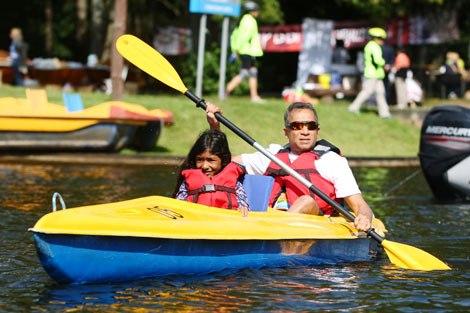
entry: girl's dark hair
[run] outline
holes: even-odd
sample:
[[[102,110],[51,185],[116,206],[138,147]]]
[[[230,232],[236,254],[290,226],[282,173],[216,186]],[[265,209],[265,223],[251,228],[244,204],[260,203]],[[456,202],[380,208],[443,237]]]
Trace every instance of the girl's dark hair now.
[[[183,162],[180,168],[173,197],[175,197],[183,180],[182,171],[186,169],[196,169],[196,159],[197,155],[201,154],[207,150],[221,159],[222,163],[222,169],[226,167],[231,161],[231,154],[228,143],[226,135],[221,131],[215,130],[210,129],[203,132],[196,141],[190,150],[187,156]]]

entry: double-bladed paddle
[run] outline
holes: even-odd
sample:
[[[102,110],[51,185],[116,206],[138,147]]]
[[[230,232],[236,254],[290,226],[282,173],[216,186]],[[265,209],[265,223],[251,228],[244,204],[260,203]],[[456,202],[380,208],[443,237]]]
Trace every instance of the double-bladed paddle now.
[[[207,106],[204,100],[195,95],[187,88],[174,68],[160,53],[143,41],[132,35],[127,34],[119,37],[116,43],[117,49],[122,56],[130,62],[151,76],[183,94],[195,103],[199,107],[205,110]],[[429,253],[415,247],[387,240],[378,234],[372,228],[367,231],[367,234],[383,246],[391,262],[397,266],[408,269],[429,271],[430,270],[449,270],[450,268],[443,262]],[[283,162],[235,125],[218,112],[215,115],[218,121],[224,125],[269,159],[274,162],[289,174],[298,180],[313,192],[330,205],[352,223],[356,217],[336,202],[331,199],[324,193],[297,172]]]

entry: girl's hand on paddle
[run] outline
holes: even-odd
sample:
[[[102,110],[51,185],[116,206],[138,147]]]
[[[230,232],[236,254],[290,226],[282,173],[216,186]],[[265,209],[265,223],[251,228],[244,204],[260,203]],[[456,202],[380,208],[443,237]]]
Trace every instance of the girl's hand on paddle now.
[[[371,225],[369,218],[362,214],[360,214],[355,218],[354,222],[354,226],[360,231],[364,231],[365,232],[370,229]]]
[[[248,215],[249,209],[246,207],[239,207],[238,210],[239,211],[241,212],[243,217],[249,216]]]
[[[221,114],[222,114],[222,112],[219,107],[209,102],[206,102],[207,107],[206,108],[207,117],[207,121],[211,129],[218,130],[220,131],[220,124],[218,120],[216,119],[215,114],[217,112]]]

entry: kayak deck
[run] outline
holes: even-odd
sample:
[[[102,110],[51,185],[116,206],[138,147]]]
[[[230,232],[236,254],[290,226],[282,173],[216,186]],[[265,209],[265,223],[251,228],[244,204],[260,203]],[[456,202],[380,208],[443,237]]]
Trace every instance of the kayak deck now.
[[[215,208],[159,196],[151,196],[119,202],[87,206],[50,213],[41,218],[30,231],[51,234],[146,237],[154,238],[189,239],[233,240],[246,240],[253,239],[262,240],[297,239],[354,239],[364,235],[357,232],[355,228],[341,217],[316,216],[303,214],[294,214],[271,209],[266,212],[250,212],[247,217],[242,217],[238,211]],[[382,235],[385,229],[380,220],[374,219],[374,226]]]

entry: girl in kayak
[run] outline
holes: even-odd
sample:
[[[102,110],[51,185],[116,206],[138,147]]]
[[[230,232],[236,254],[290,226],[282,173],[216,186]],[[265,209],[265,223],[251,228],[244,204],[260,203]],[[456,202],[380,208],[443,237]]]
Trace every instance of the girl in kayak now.
[[[231,155],[227,139],[225,134],[217,130],[207,130],[202,133],[193,146],[181,167],[176,184],[177,188],[174,195],[176,199],[188,201],[215,207],[237,210],[241,211],[243,216],[247,215],[249,208],[246,193],[240,180],[245,173],[244,168],[237,163],[231,162]]]

